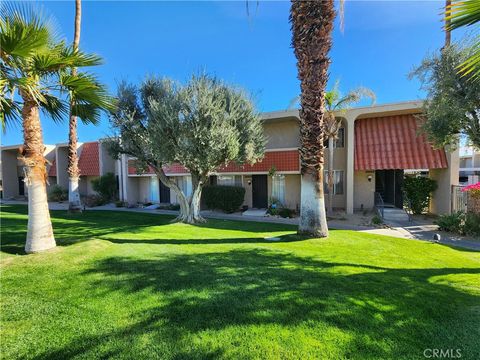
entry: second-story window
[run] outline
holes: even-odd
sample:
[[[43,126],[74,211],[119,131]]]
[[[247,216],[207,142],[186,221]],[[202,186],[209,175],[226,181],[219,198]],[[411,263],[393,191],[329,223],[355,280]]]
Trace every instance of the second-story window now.
[[[340,128],[338,132],[338,134],[337,138],[334,142],[334,148],[343,148],[344,146],[344,128]],[[327,148],[328,148],[328,139],[327,137],[324,141],[324,147]]]

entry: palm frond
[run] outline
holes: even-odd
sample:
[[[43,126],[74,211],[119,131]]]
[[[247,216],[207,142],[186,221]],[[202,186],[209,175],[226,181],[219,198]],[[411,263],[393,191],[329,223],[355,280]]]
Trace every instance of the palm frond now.
[[[21,119],[21,109],[18,103],[12,99],[4,96],[4,94],[0,94],[0,123],[3,131],[5,132],[6,126],[12,123],[19,123]]]
[[[464,26],[469,26],[474,24],[480,21],[480,1],[476,0],[464,0],[458,1],[458,0],[453,2],[445,9],[445,19],[450,21],[447,23],[446,30],[450,31]]]
[[[6,2],[0,6],[0,31],[1,57],[4,61],[8,61],[7,57],[28,57],[35,53],[46,52],[50,44],[55,41],[57,35],[52,18],[44,16],[42,11],[29,4],[10,3]]]
[[[449,31],[462,27],[474,25],[480,22],[480,0],[463,0],[461,1],[454,1],[445,9],[446,30]],[[458,71],[465,76],[468,75],[471,79],[480,80],[480,36],[478,36],[472,47],[473,51],[472,55],[458,67]]]
[[[38,100],[40,107],[43,113],[51,117],[54,122],[58,123],[63,122],[68,114],[68,106],[66,102],[50,94],[42,93],[42,98]]]
[[[372,106],[376,100],[376,95],[372,90],[365,87],[360,87],[351,91],[346,95],[339,99],[334,106],[334,109],[337,110],[348,109],[352,105],[358,102],[363,98],[367,98],[371,100]]]
[[[68,47],[62,42],[53,47],[48,53],[35,54],[32,58],[32,69],[37,73],[52,73],[60,71],[64,69],[68,69],[80,67],[93,66],[97,65],[101,63],[101,58],[94,54],[87,54],[77,50],[75,50],[71,47]]]
[[[115,104],[114,100],[108,93],[105,87],[98,81],[96,77],[87,73],[82,72],[75,74],[62,74],[60,77],[60,83],[63,88],[69,92],[72,103],[72,115],[78,116],[85,123],[91,123],[96,124],[99,120],[100,114],[102,111],[107,112],[113,111]]]

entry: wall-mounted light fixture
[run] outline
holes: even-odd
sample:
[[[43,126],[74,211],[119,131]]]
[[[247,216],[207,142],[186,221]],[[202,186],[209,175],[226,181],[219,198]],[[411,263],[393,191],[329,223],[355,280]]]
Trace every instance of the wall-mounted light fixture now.
[[[372,175],[368,175],[367,180],[368,178],[368,182],[371,182],[372,180]]]
[[[251,180],[248,180],[248,185],[251,185]]]

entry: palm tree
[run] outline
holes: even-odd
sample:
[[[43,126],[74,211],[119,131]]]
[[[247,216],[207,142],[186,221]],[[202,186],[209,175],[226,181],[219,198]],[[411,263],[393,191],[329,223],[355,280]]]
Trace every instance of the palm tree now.
[[[24,142],[19,158],[23,161],[28,197],[28,229],[25,249],[27,253],[46,250],[56,246],[48,208],[46,185],[46,160],[44,156],[44,145],[39,111],[44,111],[55,121],[61,121],[68,112],[68,102],[60,96],[65,93],[75,100],[72,110],[73,114],[81,118],[96,121],[99,116],[100,109],[110,109],[112,103],[103,86],[99,85],[94,76],[85,73],[71,74],[70,69],[100,64],[100,58],[95,55],[86,54],[65,45],[64,41],[59,41],[49,19],[44,18],[40,12],[30,7],[20,7],[12,5],[5,5],[0,8],[0,42],[2,46],[0,50],[0,109],[2,125],[16,119],[22,119]]]
[[[334,173],[333,169],[334,153],[334,141],[338,138],[338,134],[342,120],[335,115],[341,115],[353,105],[358,102],[363,98],[370,98],[373,104],[375,101],[375,95],[372,90],[362,87],[352,90],[343,97],[339,90],[339,82],[337,81],[332,90],[326,92],[325,98],[324,135],[328,140],[328,173],[327,180],[329,200],[328,203],[328,212],[329,214],[333,213],[333,197]]]
[[[480,0],[455,0],[446,2],[445,18],[446,38],[446,45],[449,45],[450,40],[449,37],[450,31],[461,27],[470,26],[480,23]],[[473,50],[473,54],[459,66],[459,71],[465,75],[470,75],[472,79],[480,80],[480,35],[477,34],[474,42],[472,46]]]
[[[325,108],[325,91],[328,79],[328,70],[330,62],[329,53],[332,43],[332,33],[335,17],[334,0],[312,1],[292,0],[290,19],[292,26],[292,43],[297,60],[298,76],[301,86],[300,130],[301,142],[301,203],[299,233],[320,237],[328,237],[323,186],[324,153],[323,142],[323,124]]]
[[[80,172],[78,166],[77,143],[78,143],[77,128],[77,117],[73,114],[71,110],[74,104],[73,99],[71,99],[69,122],[69,135],[68,158],[69,189],[68,193],[69,205],[69,212],[81,212],[82,210],[79,191],[79,180]],[[81,0],[75,0],[75,11],[74,32],[73,49],[78,50],[80,38],[81,22]],[[76,75],[76,69],[72,68],[72,75]]]

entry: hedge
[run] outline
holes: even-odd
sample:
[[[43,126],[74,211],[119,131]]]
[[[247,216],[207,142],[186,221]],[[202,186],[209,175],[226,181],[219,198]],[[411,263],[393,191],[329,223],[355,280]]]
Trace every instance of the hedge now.
[[[231,213],[237,211],[243,203],[245,194],[245,190],[243,187],[235,186],[210,185],[203,188],[202,194],[202,198],[205,204],[208,209],[216,209],[221,210],[227,213]]]

